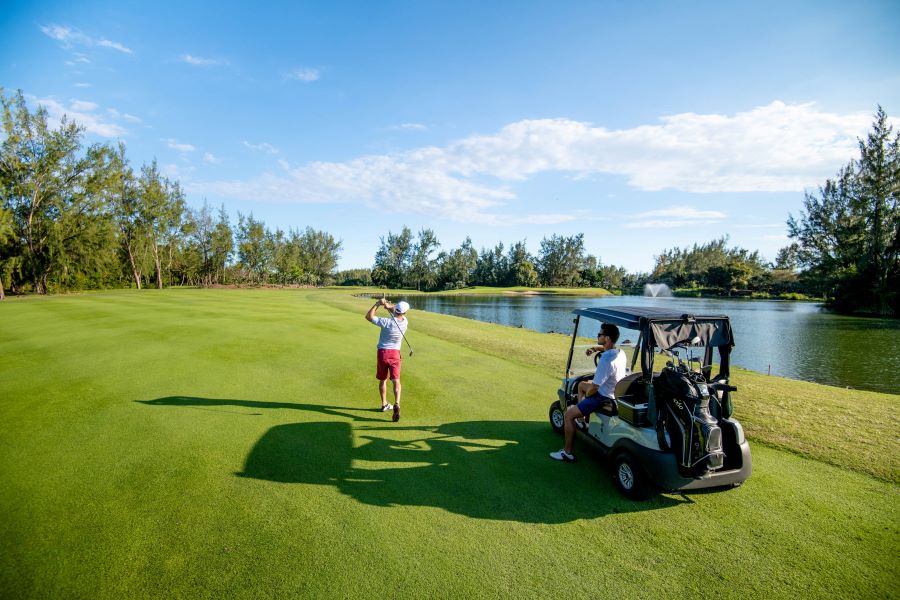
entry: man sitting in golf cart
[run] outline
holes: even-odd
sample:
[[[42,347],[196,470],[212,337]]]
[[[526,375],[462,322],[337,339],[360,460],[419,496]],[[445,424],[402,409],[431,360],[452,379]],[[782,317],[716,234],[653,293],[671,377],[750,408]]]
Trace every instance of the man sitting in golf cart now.
[[[585,419],[584,426],[591,413],[597,411],[604,403],[615,402],[614,394],[616,383],[626,376],[626,357],[623,351],[615,347],[619,337],[619,328],[613,324],[603,323],[597,336],[599,345],[587,348],[585,354],[589,356],[596,352],[602,352],[592,381],[583,381],[578,384],[577,392],[578,404],[568,407],[565,414],[564,426],[565,444],[562,450],[549,454],[552,459],[563,461],[574,461],[575,457],[572,453],[575,430],[577,420]]]

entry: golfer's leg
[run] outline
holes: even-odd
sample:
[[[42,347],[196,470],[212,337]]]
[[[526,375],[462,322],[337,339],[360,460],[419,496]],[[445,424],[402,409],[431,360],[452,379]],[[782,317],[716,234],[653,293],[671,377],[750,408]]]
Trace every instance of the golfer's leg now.
[[[386,380],[379,380],[379,390],[381,402],[382,406],[386,405]]]
[[[586,396],[586,392],[590,385],[590,381],[580,381],[577,387],[576,404],[581,402]],[[576,419],[582,423],[587,423],[587,418],[581,419],[583,415],[579,415]]]
[[[394,397],[395,404],[399,405],[400,403],[402,387],[399,379],[392,380],[393,385]]]
[[[564,416],[564,428],[565,442],[564,449],[567,453],[572,454],[575,431],[575,419],[583,416],[577,406],[569,406]]]

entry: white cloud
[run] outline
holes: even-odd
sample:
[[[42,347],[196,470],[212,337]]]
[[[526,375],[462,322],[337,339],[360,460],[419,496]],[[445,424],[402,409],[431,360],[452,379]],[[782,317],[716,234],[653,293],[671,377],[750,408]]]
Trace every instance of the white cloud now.
[[[260,152],[270,154],[275,154],[280,153],[278,149],[272,145],[266,142],[264,142],[257,144],[252,144],[245,140],[242,143],[245,147],[251,150],[256,152]]]
[[[83,101],[72,99],[70,102],[70,107],[75,111],[92,111],[96,110],[98,106],[95,102]]]
[[[494,188],[454,177],[439,168],[420,163],[413,164],[388,156],[368,156],[344,163],[317,162],[292,169],[285,161],[278,175],[268,173],[247,182],[231,181],[206,184],[201,188],[220,195],[251,199],[307,203],[352,202],[361,200],[370,205],[383,205],[389,209],[404,210],[453,218],[460,221],[495,222],[493,216],[483,214],[484,210],[502,201],[514,199],[514,194],[504,188]]]
[[[312,82],[318,80],[320,77],[320,73],[319,69],[305,67],[301,68],[296,68],[285,74],[285,79],[291,80],[295,80],[303,82]]]
[[[41,31],[46,35],[51,38],[61,42],[68,43],[74,41],[80,41],[88,37],[78,31],[68,27],[58,25],[40,26]]]
[[[227,65],[228,61],[217,59],[205,58],[193,56],[189,54],[184,54],[179,57],[180,61],[193,66],[207,67],[212,66]]]
[[[74,87],[83,88],[87,88],[92,87],[92,84],[84,82],[78,82],[74,84]]]
[[[726,214],[720,211],[710,210],[701,210],[688,206],[673,206],[668,208],[644,212],[634,215],[634,220],[623,225],[626,228],[669,228],[678,227],[690,223],[708,225],[719,222],[727,218]]]
[[[115,42],[105,39],[101,39],[96,42],[97,46],[105,47],[117,50],[126,53],[131,54],[132,52],[130,49],[119,43]]]
[[[73,53],[74,57],[72,60],[65,61],[65,64],[69,66],[76,66],[79,64],[88,64],[91,62],[84,54],[78,53]]]
[[[189,181],[195,169],[193,166],[181,166],[174,164],[165,164],[160,168],[160,172],[166,177],[181,182]]]
[[[107,113],[113,118],[118,120],[122,120],[133,123],[141,123],[142,119],[138,117],[131,115],[127,113],[122,113],[117,110],[113,108],[108,108]]]
[[[425,125],[417,123],[403,123],[392,127],[389,129],[396,130],[419,131],[424,131],[428,129]]]
[[[127,130],[115,123],[109,122],[100,115],[93,113],[97,108],[96,104],[91,102],[73,101],[68,108],[54,99],[50,98],[41,99],[31,98],[38,104],[44,106],[47,111],[49,124],[53,127],[58,127],[64,116],[84,127],[87,133],[110,138],[120,137],[127,134]]]
[[[55,25],[40,26],[41,31],[49,37],[62,43],[64,47],[69,48],[76,44],[91,47],[103,47],[113,49],[128,54],[132,54],[132,50],[121,44],[104,38],[95,38],[88,35],[75,28],[53,24]],[[76,54],[76,62],[90,62],[84,55]]]
[[[215,164],[220,162],[220,159],[219,159],[214,155],[212,153],[206,152],[203,157],[204,162],[211,164]]]
[[[473,135],[440,147],[424,147],[396,154],[364,156],[343,162],[314,162],[292,168],[285,161],[280,174],[267,173],[246,181],[226,181],[197,185],[205,192],[250,199],[290,202],[361,202],[461,221],[494,222],[496,214],[487,212],[516,199],[509,183],[526,180],[536,174],[550,172],[581,176],[608,174],[625,176],[633,188],[650,191],[669,189],[691,192],[752,192],[800,191],[820,184],[858,151],[856,138],[865,132],[872,117],[867,113],[837,114],[818,111],[813,104],[788,104],[777,102],[733,115],[684,113],[660,118],[660,122],[617,131],[566,119],[544,119],[513,122],[491,135]],[[712,224],[724,218],[723,212],[674,207],[642,215],[631,227],[677,227],[686,222]],[[248,148],[263,151],[263,145],[244,144]]]
[[[166,142],[168,147],[175,150],[179,152],[192,152],[196,150],[196,147],[191,144],[187,143],[179,143],[176,139],[172,138],[162,140]]]

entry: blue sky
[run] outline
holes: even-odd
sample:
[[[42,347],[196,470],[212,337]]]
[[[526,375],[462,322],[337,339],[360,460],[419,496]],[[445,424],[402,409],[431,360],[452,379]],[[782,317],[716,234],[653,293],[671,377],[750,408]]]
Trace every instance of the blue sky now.
[[[770,260],[787,241],[784,220],[801,209],[804,190],[813,190],[856,154],[856,138],[866,132],[878,103],[894,118],[900,115],[900,2],[296,2],[252,7],[246,2],[51,2],[6,0],[0,18],[0,84],[8,95],[21,88],[33,105],[43,104],[55,120],[66,114],[85,125],[87,141],[124,141],[135,168],[155,157],[164,172],[182,182],[191,206],[224,204],[236,223],[237,211],[263,219],[270,228],[322,228],[344,242],[340,268],[370,266],[381,237],[404,227],[433,229],[447,251],[470,236],[477,247],[524,240],[535,254],[544,236],[585,233],[586,249],[604,263],[647,272],[661,250],[730,235],[730,244],[759,251]]]

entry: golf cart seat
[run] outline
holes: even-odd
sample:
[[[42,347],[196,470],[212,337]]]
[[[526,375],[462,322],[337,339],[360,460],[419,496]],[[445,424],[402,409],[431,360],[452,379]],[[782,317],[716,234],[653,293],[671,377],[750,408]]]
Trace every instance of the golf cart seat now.
[[[646,386],[641,373],[634,373],[627,376],[618,382],[615,389],[615,393],[617,400],[619,417],[634,426],[643,427],[648,425],[647,416],[647,407]]]

